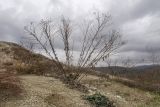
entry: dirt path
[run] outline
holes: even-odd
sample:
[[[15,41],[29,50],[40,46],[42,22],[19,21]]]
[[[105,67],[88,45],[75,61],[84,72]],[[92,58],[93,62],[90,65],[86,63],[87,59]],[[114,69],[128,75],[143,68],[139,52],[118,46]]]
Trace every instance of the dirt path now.
[[[18,98],[14,100],[8,102],[4,104],[1,104],[1,107],[89,107],[89,103],[88,105],[84,100],[81,99],[81,95],[83,95],[84,94],[78,91],[67,88],[63,83],[56,79],[49,77],[37,76],[33,76],[29,75],[27,76],[20,76],[25,92],[26,91],[21,99],[18,100]]]

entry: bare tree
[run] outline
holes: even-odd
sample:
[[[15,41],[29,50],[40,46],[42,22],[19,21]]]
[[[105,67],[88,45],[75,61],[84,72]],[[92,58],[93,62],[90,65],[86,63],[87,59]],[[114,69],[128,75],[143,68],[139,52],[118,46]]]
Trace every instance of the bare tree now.
[[[88,24],[87,27],[84,32],[84,38],[81,53],[79,58],[78,65],[82,67],[90,67],[94,66],[101,60],[103,60],[109,57],[111,53],[122,45],[122,41],[120,41],[121,36],[120,33],[113,29],[108,31],[108,32],[104,32],[105,30],[107,31],[109,28],[110,23],[111,19],[111,16],[109,15],[101,14],[101,16],[98,12],[97,15],[94,21],[93,22]]]
[[[160,63],[159,60],[160,62],[160,57],[157,53],[155,49],[152,47],[146,47],[146,49],[149,54],[148,53],[148,58],[147,58],[153,66],[154,65],[155,65]]]
[[[79,72],[75,72],[75,76],[74,80],[80,81],[84,76],[85,75],[82,75],[81,71],[85,69],[88,69],[95,66],[98,62],[102,61],[110,57],[111,53],[112,53],[123,45],[123,42],[122,42],[120,33],[110,27],[111,23],[111,16],[109,15],[104,14],[96,13],[95,18],[89,24],[88,22],[84,23],[88,26],[85,26],[81,36],[83,37],[82,45],[80,53],[79,59],[75,68],[77,68]],[[72,32],[72,29],[70,21],[64,18],[62,18],[60,25],[56,25],[54,21],[49,20],[45,21],[43,20],[39,23],[38,24],[32,23],[30,23],[30,25],[25,27],[25,29],[34,39],[42,48],[46,53],[53,61],[57,66],[62,73],[65,79],[66,77],[67,79],[67,74],[68,72],[65,68],[66,66],[71,68],[71,60],[73,56],[71,54],[73,50],[70,45],[70,40]],[[58,56],[57,55],[56,47],[55,46],[54,41],[57,36],[63,37],[62,38],[62,39],[64,46],[64,50],[66,62],[67,63],[63,64],[61,63]]]
[[[134,67],[134,63],[132,59],[129,57],[126,57],[122,58],[121,62],[123,67],[127,68],[131,68]]]
[[[106,60],[107,66],[108,68],[110,73],[113,75],[117,74],[116,73],[116,69],[118,64],[118,60],[117,59],[113,59],[109,58]]]
[[[25,48],[26,48],[32,52],[33,52],[36,46],[36,43],[31,39],[33,38],[26,37],[22,37],[19,44],[21,44],[19,45]]]
[[[69,39],[71,35],[72,30],[70,24],[70,20],[69,19],[67,20],[64,18],[62,18],[62,25],[60,27],[60,33],[63,40],[64,45],[64,49],[66,58],[66,62],[67,66],[70,66],[71,58],[72,58],[70,44],[69,43]]]
[[[45,52],[52,60],[54,64],[56,64],[59,69],[62,73],[64,77],[66,77],[66,73],[64,69],[63,64],[60,62],[58,56],[57,58],[57,54],[54,46],[54,39],[56,35],[59,31],[59,29],[55,28],[54,23],[52,21],[48,20],[47,21],[41,20],[41,22],[37,24],[36,24],[32,22],[31,21],[30,25],[26,26],[25,27],[24,29],[29,33],[41,47]]]

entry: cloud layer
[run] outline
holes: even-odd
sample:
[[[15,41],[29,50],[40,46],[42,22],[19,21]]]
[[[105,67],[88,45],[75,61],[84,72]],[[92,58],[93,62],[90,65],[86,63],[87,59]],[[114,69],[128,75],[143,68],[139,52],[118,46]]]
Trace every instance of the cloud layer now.
[[[0,3],[0,40],[5,41],[17,42],[18,43],[21,37],[26,35],[23,29],[23,27],[32,21],[38,21],[42,19],[49,18],[56,18],[62,15],[66,16],[72,19],[77,21],[88,15],[88,14],[97,10],[104,12],[109,12],[113,18],[114,26],[121,31],[123,35],[123,39],[127,41],[127,43],[120,51],[118,55],[121,56],[127,56],[133,58],[140,58],[147,55],[149,53],[146,49],[146,47],[152,47],[156,53],[160,54],[160,25],[159,27],[160,21],[160,1],[158,0],[101,0],[4,0],[6,1],[1,0]],[[61,44],[56,43],[57,48],[61,48]],[[76,37],[77,42],[79,37]]]

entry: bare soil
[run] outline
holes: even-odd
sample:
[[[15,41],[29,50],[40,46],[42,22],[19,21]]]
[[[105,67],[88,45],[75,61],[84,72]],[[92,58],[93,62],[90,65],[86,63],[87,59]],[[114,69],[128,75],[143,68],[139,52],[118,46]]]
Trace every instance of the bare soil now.
[[[1,103],[1,105],[0,107],[90,107],[90,105],[85,101],[81,99],[81,95],[83,95],[83,93],[67,88],[63,83],[58,80],[51,77],[36,76],[30,75],[26,75],[28,76],[20,76],[25,92],[22,99],[16,98],[13,100],[9,101],[5,103]]]

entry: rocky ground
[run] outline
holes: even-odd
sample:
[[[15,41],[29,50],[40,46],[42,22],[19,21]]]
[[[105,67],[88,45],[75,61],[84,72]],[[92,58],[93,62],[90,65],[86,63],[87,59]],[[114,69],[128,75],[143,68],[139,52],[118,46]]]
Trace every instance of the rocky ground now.
[[[25,76],[20,76],[21,82],[22,80],[23,87],[25,91],[22,96],[23,96],[20,100],[19,98],[11,99],[13,100],[7,102],[1,103],[1,107],[90,107],[90,105],[85,101],[81,99],[81,95],[83,95],[84,94],[78,91],[67,88],[63,83],[58,80],[51,77],[35,76],[27,75]]]

